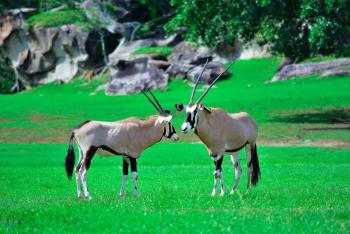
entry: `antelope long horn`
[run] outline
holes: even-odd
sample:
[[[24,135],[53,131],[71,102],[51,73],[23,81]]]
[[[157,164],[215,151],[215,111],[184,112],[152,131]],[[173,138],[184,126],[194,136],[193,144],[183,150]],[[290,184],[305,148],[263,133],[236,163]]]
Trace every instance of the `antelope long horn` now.
[[[222,73],[218,75],[210,85],[200,97],[197,101],[196,104],[200,103],[210,90],[216,82],[224,73],[228,71],[228,69],[232,66],[234,62],[232,62]]]
[[[165,112],[163,108],[157,99],[153,94],[151,91],[152,90],[146,89],[151,95],[157,104],[163,115],[165,115]]]
[[[195,91],[201,78],[206,67],[208,63],[209,59],[207,58],[206,62],[202,70],[201,71],[201,72],[197,78],[194,88],[193,88],[189,103],[189,105],[191,105],[193,101],[193,96],[194,98]]]
[[[160,114],[163,114],[161,110],[159,109],[158,109],[157,105],[154,104],[154,103],[148,96],[145,92],[146,91],[142,91],[142,92],[150,102]]]

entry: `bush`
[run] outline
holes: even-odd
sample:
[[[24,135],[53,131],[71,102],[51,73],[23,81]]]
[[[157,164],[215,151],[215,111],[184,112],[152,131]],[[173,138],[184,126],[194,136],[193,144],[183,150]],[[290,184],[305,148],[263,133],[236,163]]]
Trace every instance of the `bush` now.
[[[167,57],[168,56],[172,53],[172,47],[162,46],[158,46],[160,47],[151,47],[141,48],[134,51],[133,54],[159,54],[159,55]]]
[[[86,19],[83,11],[81,10],[60,10],[62,11],[47,12],[43,12],[36,15],[32,16],[27,19],[27,22],[31,27],[40,28],[57,27],[68,24],[74,24],[78,26],[82,26],[85,25]]]

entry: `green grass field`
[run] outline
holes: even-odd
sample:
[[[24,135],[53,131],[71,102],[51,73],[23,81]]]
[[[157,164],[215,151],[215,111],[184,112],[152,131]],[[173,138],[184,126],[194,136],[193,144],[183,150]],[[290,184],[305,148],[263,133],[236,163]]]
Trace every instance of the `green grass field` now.
[[[120,158],[95,158],[91,167],[88,180],[93,201],[81,201],[76,198],[75,183],[67,181],[63,167],[63,159],[67,146],[60,144],[0,144],[1,192],[0,198],[0,232],[79,232],[151,232],[198,232],[211,233],[219,231],[248,233],[255,232],[275,233],[282,232],[305,233],[347,233],[350,227],[350,178],[349,169],[350,165],[349,148],[341,149],[306,147],[259,147],[262,176],[261,183],[246,196],[245,191],[246,181],[245,166],[238,193],[232,196],[218,197],[211,197],[213,165],[203,146],[199,144],[168,144],[164,143],[147,150],[139,160],[139,190],[142,195],[138,199],[132,196],[130,177],[127,189],[127,195],[124,199],[118,197],[121,180],[122,171]],[[228,157],[224,161],[223,170],[227,187],[233,186],[234,174],[232,165]],[[246,165],[243,152],[241,156],[242,165]]]
[[[139,161],[139,190],[142,194],[140,198],[134,198],[131,193],[131,177],[128,182],[126,198],[119,198],[122,170],[122,158],[103,158],[95,156],[88,177],[88,181],[93,201],[81,201],[76,198],[75,181],[67,181],[63,164],[66,153],[68,137],[73,127],[88,119],[112,121],[132,116],[145,117],[156,112],[141,94],[125,96],[105,96],[103,91],[94,91],[103,81],[97,80],[87,83],[83,78],[64,85],[50,84],[17,94],[0,96],[0,188],[0,233],[35,232],[45,233],[72,232],[160,232],[211,233],[219,231],[230,233],[234,232],[295,233],[349,233],[350,226],[350,77],[335,77],[321,80],[318,76],[275,83],[264,83],[273,76],[280,60],[271,58],[237,61],[230,71],[233,77],[220,81],[204,100],[204,105],[221,107],[231,112],[246,111],[256,120],[259,126],[258,147],[262,178],[257,187],[245,194],[246,179],[245,154],[241,153],[243,172],[238,193],[233,196],[211,197],[214,166],[204,147],[193,134],[182,136],[180,143],[172,143],[166,140],[145,151]],[[174,103],[188,101],[191,89],[186,81],[176,80],[170,82],[167,90],[155,90],[155,94],[165,106],[173,110],[175,128],[179,128],[185,116],[175,112]],[[233,185],[234,173],[229,157],[225,157],[223,169],[227,190]]]

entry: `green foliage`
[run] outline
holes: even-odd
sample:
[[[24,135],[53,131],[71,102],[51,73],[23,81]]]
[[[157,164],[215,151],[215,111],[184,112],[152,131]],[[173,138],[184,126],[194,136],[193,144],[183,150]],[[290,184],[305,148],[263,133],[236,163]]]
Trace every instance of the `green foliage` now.
[[[42,11],[47,11],[53,8],[58,7],[62,5],[66,5],[69,9],[75,8],[75,2],[78,3],[83,1],[81,0],[74,0],[76,1],[68,0],[38,0],[39,4],[39,9]]]
[[[350,56],[350,40],[349,42],[350,34],[350,1],[344,0],[324,0],[322,1],[316,0],[303,1],[302,7],[301,18],[307,22],[310,29],[310,33],[309,42],[313,52],[315,53],[328,54],[334,54],[338,56]]]
[[[248,42],[257,35],[261,35],[264,40],[271,44],[272,52],[276,54],[281,53],[293,59],[301,60],[313,54],[334,54],[338,56],[346,56],[350,55],[350,10],[350,1],[344,0],[310,0],[306,1],[300,0],[261,0],[253,1],[245,0],[231,1],[221,0],[217,1],[211,0],[172,0],[171,3],[177,10],[177,14],[166,26],[166,30],[171,33],[175,31],[178,27],[183,26],[187,28],[187,40],[200,41],[205,44],[213,47],[218,46],[224,42],[234,43],[235,38],[240,38],[244,42]]]
[[[172,0],[171,3],[177,10],[177,15],[164,27],[168,32],[172,33],[176,31],[178,27],[183,26],[187,27],[187,40],[196,41],[200,40],[205,44],[214,47],[219,45],[224,41],[232,44],[236,37],[239,37],[247,41],[251,40],[256,33],[259,21],[259,9],[255,1],[243,0],[238,1],[210,0],[201,0],[195,1],[187,0]]]
[[[167,14],[172,10],[171,7],[169,0],[140,0],[140,3],[145,6],[149,9],[151,14],[151,18],[156,18]]]
[[[158,54],[166,57],[170,55],[172,53],[172,49],[174,48],[167,46],[161,46],[157,47],[151,47],[141,48],[134,51],[133,54]]]
[[[60,10],[62,11],[48,12],[43,12],[36,15],[32,16],[27,19],[27,23],[31,26],[37,28],[41,28],[41,27],[45,28],[50,27],[57,27],[68,24],[74,24],[78,26],[82,26],[86,24],[86,19],[84,14],[82,10]]]
[[[10,92],[15,82],[15,75],[10,63],[4,56],[2,51],[0,48],[0,93],[6,93]]]

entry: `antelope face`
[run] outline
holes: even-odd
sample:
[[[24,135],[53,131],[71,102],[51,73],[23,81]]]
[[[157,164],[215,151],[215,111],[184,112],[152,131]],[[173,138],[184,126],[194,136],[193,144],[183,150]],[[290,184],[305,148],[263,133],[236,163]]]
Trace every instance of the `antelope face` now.
[[[171,121],[173,117],[170,115],[166,117],[160,116],[157,121],[159,121],[164,127],[164,131],[163,136],[174,141],[178,141],[179,140],[179,136],[178,136],[174,127],[171,122]]]
[[[185,107],[186,111],[186,115],[185,122],[183,123],[181,128],[182,132],[187,133],[191,130],[195,128],[197,124],[198,118],[198,114],[197,116],[198,110],[198,104],[191,105],[185,106],[182,104],[176,104],[175,106],[178,111],[182,111]]]
[[[173,141],[177,141],[179,140],[179,136],[178,136],[174,127],[172,124],[172,123],[169,122],[166,126],[165,129],[164,135],[165,137],[173,140]]]

